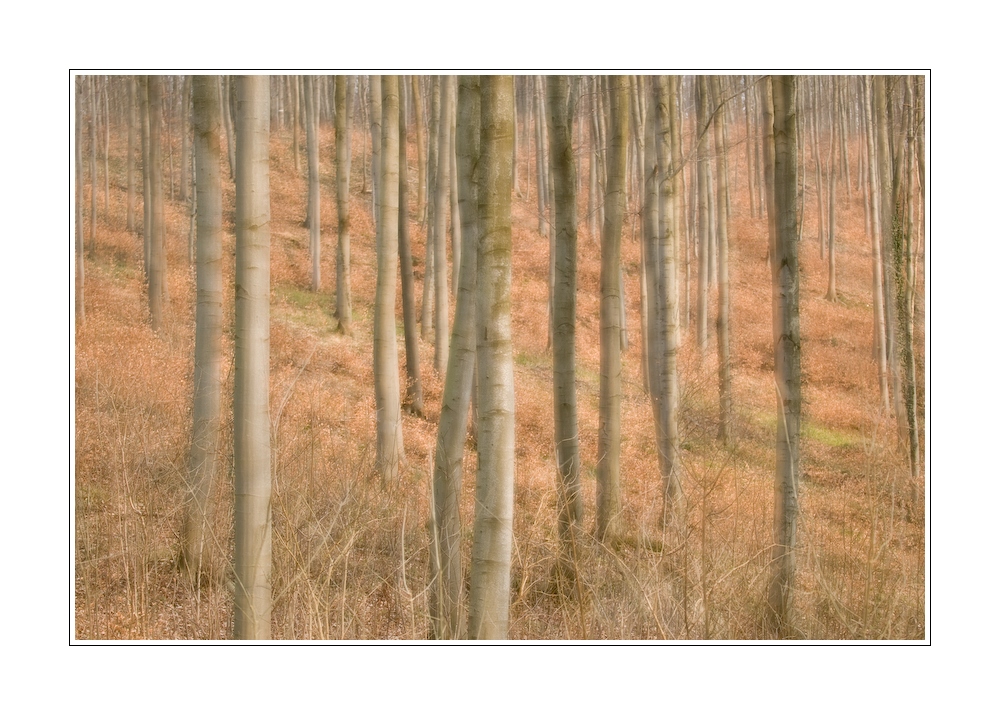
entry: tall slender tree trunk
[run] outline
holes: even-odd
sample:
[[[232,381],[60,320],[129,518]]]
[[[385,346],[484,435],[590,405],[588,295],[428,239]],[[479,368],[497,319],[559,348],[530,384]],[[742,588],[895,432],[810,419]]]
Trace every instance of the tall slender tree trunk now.
[[[351,145],[353,99],[353,84],[349,76],[340,75],[336,77],[335,100],[337,109],[335,121],[336,143],[336,163],[338,235],[336,275],[336,311],[338,322],[337,331],[347,334],[352,332],[352,305],[350,279],[350,206],[349,195],[351,162],[352,158]]]
[[[620,253],[624,208],[624,185],[626,177],[626,157],[628,137],[628,108],[627,79],[622,75],[611,79],[610,116],[607,152],[607,188],[605,202],[605,216],[601,248],[601,324],[600,425],[598,439],[597,489],[597,537],[602,540],[615,541],[620,534],[621,523],[620,451],[621,431]]]
[[[460,206],[454,218],[462,223],[461,234],[465,243],[460,271],[455,315],[437,437],[433,482],[433,502],[430,604],[435,637],[441,639],[462,637],[462,586],[460,500],[466,427],[472,395],[474,366],[476,361],[476,302],[479,230],[477,165],[479,160],[480,130],[480,84],[478,76],[463,76],[458,81],[458,110],[456,142],[458,183]]]
[[[151,220],[150,175],[149,148],[149,123],[148,84],[146,76],[140,76],[136,78],[138,84],[140,111],[142,176],[143,180],[143,264],[144,276],[148,281],[150,265],[150,248],[152,243],[150,238]]]
[[[423,99],[420,87],[420,77],[416,75],[410,75],[413,101],[413,112],[415,124],[415,136],[417,151],[417,177],[418,181],[417,204],[415,214],[419,223],[423,223],[425,218],[427,198],[426,181],[427,161],[424,136],[425,132],[423,113]]]
[[[881,405],[888,415],[890,409],[887,369],[886,334],[884,303],[881,238],[882,224],[881,220],[875,142],[875,135],[872,117],[871,79],[863,77],[863,101],[865,120],[865,136],[868,158],[868,177],[869,191],[872,195],[871,206],[872,229],[871,233],[872,249],[873,321],[875,356],[877,362]]]
[[[796,79],[790,76],[772,77],[774,157],[774,195],[776,238],[772,274],[776,312],[779,318],[779,335],[775,345],[775,381],[777,392],[777,420],[774,537],[771,562],[772,568],[768,593],[768,625],[772,634],[781,637],[789,634],[789,619],[795,574],[795,558],[798,505],[799,446],[801,403],[799,308],[799,274],[796,218],[797,214],[797,138],[795,117]]]
[[[409,223],[410,218],[408,190],[407,139],[407,123],[404,118],[405,112],[401,112],[401,120],[399,124],[399,225],[398,243],[401,278],[401,295],[403,314],[407,379],[404,404],[410,412],[419,416],[423,416],[423,398],[420,371],[419,348],[416,324],[415,292],[412,255],[410,242]],[[400,94],[401,101],[405,98],[404,84],[401,83]],[[338,121],[341,115],[341,105],[338,98]]]
[[[104,119],[104,133],[103,152],[104,174],[104,209],[106,217],[109,213],[109,198],[110,190],[109,167],[110,139],[110,125],[111,121],[110,114],[108,92],[108,79],[106,76],[101,83],[101,94],[103,98],[104,109],[103,113]]]
[[[128,116],[127,120],[128,134],[128,145],[126,163],[127,203],[126,204],[126,230],[130,233],[135,233],[135,190],[136,192],[134,165],[135,141],[135,125],[136,101],[135,76],[128,76],[126,80],[128,88]]]
[[[147,77],[149,105],[149,165],[150,187],[150,229],[149,233],[150,249],[148,288],[148,298],[152,330],[159,331],[162,323],[164,282],[165,278],[164,231],[164,218],[160,129],[162,112],[162,90],[161,77],[154,75]]]
[[[96,240],[98,176],[97,161],[97,99],[96,76],[90,76],[88,82],[90,111],[89,112],[90,171],[91,205],[90,236],[90,253],[92,257],[96,250]]]
[[[449,76],[441,76],[440,81],[442,87],[440,114],[438,121],[438,150],[437,173],[435,185],[434,234],[434,286],[435,290],[434,311],[435,340],[434,359],[435,370],[443,376],[447,368],[448,354],[449,306],[447,264],[447,229],[448,223],[450,179],[451,116],[454,109],[454,87]]]
[[[469,639],[505,639],[508,633],[514,492],[514,381],[510,314],[511,270],[511,220],[513,116],[513,76],[482,76],[481,81],[482,108],[479,201],[481,235],[479,243],[477,289],[478,435],[477,443],[478,461],[470,584]]]
[[[191,161],[189,137],[190,132],[189,121],[191,109],[192,81],[191,75],[184,75],[182,84],[181,101],[181,109],[179,121],[179,129],[181,136],[180,176],[179,199],[183,202],[190,201],[190,165]]]
[[[182,552],[182,562],[190,578],[198,584],[201,574],[210,569],[211,546],[206,534],[211,490],[215,475],[220,435],[223,309],[221,155],[220,125],[221,115],[215,78],[199,74],[193,78],[193,117],[195,150],[198,170],[196,179],[197,221],[197,290],[192,440],[189,459],[188,484]]]
[[[452,251],[452,290],[453,296],[456,300],[459,287],[459,276],[463,250],[462,226],[459,214],[459,198],[456,143],[457,127],[457,117],[454,107],[457,100],[457,76],[450,76],[449,81],[452,87],[452,94],[456,98],[453,102],[453,110],[450,120],[450,148],[449,152],[450,162],[450,187]]]
[[[292,147],[294,162],[295,173],[298,175],[301,170],[299,142],[299,137],[301,97],[301,86],[303,79],[299,74],[292,77],[292,91],[293,95],[292,108],[292,117],[293,143]]]
[[[706,80],[704,76],[699,76],[696,80],[696,105],[698,142],[697,148],[698,218],[698,240],[699,254],[697,318],[697,342],[702,363],[706,359],[708,350],[708,309],[710,262],[709,193],[707,134],[709,118]]]
[[[831,111],[831,138],[829,160],[830,173],[828,178],[829,188],[828,221],[829,221],[827,234],[828,244],[828,285],[826,299],[832,301],[837,301],[836,276],[836,255],[835,248],[836,226],[836,207],[837,173],[836,169],[841,163],[835,155],[835,150],[841,145],[838,135],[840,126],[836,118],[839,114],[839,94],[835,77],[834,76],[831,97],[832,104]]]
[[[75,141],[74,145],[75,191],[75,218],[75,303],[76,319],[82,327],[85,323],[84,283],[85,279],[83,229],[83,204],[82,197],[83,181],[82,158],[82,134],[84,91],[83,84],[85,79],[81,76],[77,76],[75,80]]]
[[[235,514],[235,639],[269,639],[271,635],[271,497],[269,389],[270,212],[269,153],[269,85],[267,76],[241,76],[236,79],[238,150],[236,160],[236,285],[234,420]]]
[[[426,340],[430,338],[433,322],[433,308],[435,296],[435,286],[436,226],[437,166],[439,158],[438,124],[440,117],[440,102],[441,96],[439,79],[435,77],[432,82],[429,130],[429,147],[427,171],[427,190],[425,259],[421,314],[421,337]]]
[[[893,173],[893,161],[889,140],[889,131],[891,104],[887,95],[885,76],[876,75],[873,82],[874,120],[878,174],[882,245],[882,272],[884,294],[887,362],[892,383],[891,390],[893,414],[897,421],[901,439],[905,432],[902,421],[904,413],[898,344],[897,299],[898,282],[893,266],[892,244],[894,233],[894,211],[892,195]]]
[[[230,174],[235,180],[236,146],[236,134],[232,114],[232,104],[233,84],[232,77],[224,75],[220,77],[220,103],[224,126],[227,138],[227,148]]]
[[[403,454],[403,444],[395,318],[396,270],[398,249],[399,177],[398,159],[399,147],[399,107],[398,78],[394,74],[380,77],[381,138],[379,179],[376,184],[380,199],[376,241],[377,261],[376,294],[374,324],[374,366],[376,409],[376,462],[384,485],[396,479]]]
[[[372,146],[372,210],[377,232],[381,215],[379,193],[381,189],[381,140],[380,142],[382,118],[381,93],[381,80],[380,75],[369,75],[369,95],[370,127]]]
[[[307,74],[304,78],[304,85],[306,116],[306,129],[308,176],[308,189],[307,224],[309,228],[309,240],[311,263],[311,289],[317,293],[321,288],[321,275],[320,268],[321,250],[320,239],[321,235],[320,216],[319,142],[318,97],[317,78]]]
[[[717,178],[717,198],[718,274],[718,307],[717,330],[718,343],[720,414],[719,437],[724,444],[730,444],[732,437],[732,388],[729,321],[730,313],[728,239],[729,205],[728,174],[724,134],[725,112],[720,112],[713,123]],[[712,76],[713,94],[716,102],[723,101],[722,90],[718,76]]]
[[[557,475],[557,519],[560,544],[559,574],[575,579],[576,547],[583,518],[583,507],[580,478],[580,466],[575,367],[577,214],[576,210],[576,170],[572,142],[573,108],[569,107],[568,77],[552,76],[548,79],[547,96],[554,196],[555,278],[553,300],[553,357],[554,429]]]

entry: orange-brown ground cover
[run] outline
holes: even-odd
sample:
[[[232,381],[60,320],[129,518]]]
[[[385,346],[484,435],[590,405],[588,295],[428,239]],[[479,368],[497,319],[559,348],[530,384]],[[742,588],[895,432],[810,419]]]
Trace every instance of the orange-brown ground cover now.
[[[700,365],[692,333],[685,333],[681,356],[682,483],[688,507],[679,534],[665,535],[658,523],[660,488],[649,403],[643,391],[640,363],[638,231],[628,216],[623,243],[630,348],[623,354],[622,455],[626,537],[612,549],[586,538],[579,551],[580,588],[564,593],[549,581],[556,553],[551,358],[546,343],[548,241],[538,233],[532,153],[522,145],[520,180],[513,211],[513,318],[516,396],[516,492],[510,635],[514,639],[762,638],[761,621],[771,539],[775,406],[770,337],[770,278],[765,259],[766,222],[749,214],[743,151],[732,151],[731,261],[735,445],[727,450],[716,439],[718,403],[714,339],[706,362]],[[271,143],[272,265],[271,380],[274,498],[273,635],[290,639],[415,639],[427,637],[428,480],[443,380],[432,368],[433,344],[420,342],[426,416],[404,415],[406,464],[397,483],[382,485],[373,472],[374,426],[371,339],[375,265],[371,195],[362,191],[364,133],[355,130],[352,184],[352,286],[355,316],[353,336],[335,335],[333,318],[336,234],[331,127],[322,129],[322,291],[310,292],[303,135],[302,173],[294,172],[290,130],[274,130]],[[190,427],[193,362],[194,279],[187,257],[189,209],[178,201],[166,201],[169,300],[162,331],[154,336],[148,326],[140,237],[125,232],[125,128],[112,132],[110,211],[99,211],[96,249],[86,255],[86,324],[76,330],[75,637],[82,639],[227,638],[231,631],[232,473],[231,441],[232,339],[226,333],[221,450],[213,516],[215,570],[197,589],[176,570]],[[872,340],[870,251],[860,191],[838,191],[838,302],[825,301],[826,269],[816,246],[815,196],[809,173],[801,248],[804,424],[795,628],[805,638],[924,638],[924,482],[911,480],[891,422],[880,414]],[[581,188],[577,328],[579,421],[587,529],[593,526],[599,368],[598,303],[599,245],[586,229],[586,182]],[[224,167],[227,275],[233,274],[233,186]],[[466,453],[462,521],[471,525],[475,454],[471,440]],[[418,303],[423,271],[424,228],[411,222]],[[922,281],[917,302],[918,374],[923,379]],[[410,146],[411,206],[415,206],[415,146]],[[692,330],[696,282],[691,287]],[[226,306],[232,316],[231,281]]]

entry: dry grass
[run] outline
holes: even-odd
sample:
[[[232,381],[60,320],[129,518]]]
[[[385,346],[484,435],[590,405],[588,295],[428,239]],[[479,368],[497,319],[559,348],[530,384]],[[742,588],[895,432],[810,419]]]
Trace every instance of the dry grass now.
[[[684,514],[667,532],[658,525],[660,488],[648,401],[642,391],[639,354],[639,248],[627,224],[623,252],[631,346],[623,356],[623,472],[625,539],[610,548],[585,535],[577,550],[580,588],[564,593],[549,582],[557,552],[550,354],[546,349],[547,240],[538,235],[533,177],[523,153],[521,187],[529,189],[514,205],[514,316],[517,463],[510,637],[516,639],[759,639],[771,539],[775,415],[764,221],[750,218],[743,192],[733,197],[732,247],[735,446],[726,450],[716,441],[717,393],[714,348],[703,366],[687,335],[681,355]],[[323,291],[310,293],[304,176],[294,174],[289,131],[272,136],[272,273],[271,390],[274,482],[273,635],[285,639],[419,639],[427,637],[428,479],[443,381],[432,369],[432,344],[421,343],[426,417],[403,416],[407,462],[397,482],[382,488],[373,470],[374,420],[371,343],[375,256],[369,194],[361,195],[361,131],[355,133],[352,196],[353,336],[334,333],[335,217],[331,128],[321,130]],[[176,568],[189,435],[193,344],[193,273],[187,262],[188,215],[180,203],[167,201],[169,305],[161,334],[149,331],[141,263],[141,239],[125,233],[124,131],[113,137],[111,212],[99,214],[97,251],[87,256],[86,323],[76,333],[76,637],[82,639],[222,639],[231,632],[232,481],[231,370],[225,369],[222,448],[212,514],[213,570],[197,589],[186,583]],[[889,421],[879,414],[874,363],[871,359],[870,242],[865,238],[860,194],[839,193],[838,303],[825,302],[826,272],[815,242],[815,198],[809,184],[801,249],[804,396],[803,473],[795,626],[801,638],[924,638],[924,483],[912,483]],[[599,248],[585,230],[586,186],[580,197],[578,372],[580,431],[587,526],[592,526],[597,433]],[[463,486],[463,522],[471,525],[475,455],[469,443]],[[227,228],[227,275],[232,275],[233,188],[223,169]],[[422,280],[423,228],[411,224],[416,278]],[[729,157],[739,175],[731,186],[746,187],[743,151]],[[224,351],[231,366],[231,336],[226,333]]]

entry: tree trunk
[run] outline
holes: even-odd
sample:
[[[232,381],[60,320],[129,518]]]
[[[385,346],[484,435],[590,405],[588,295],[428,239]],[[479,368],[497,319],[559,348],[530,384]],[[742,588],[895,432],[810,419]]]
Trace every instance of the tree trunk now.
[[[828,178],[829,189],[828,222],[827,238],[828,242],[828,286],[825,298],[831,301],[837,301],[836,276],[836,256],[835,247],[836,225],[836,193],[838,177],[837,168],[840,164],[839,158],[835,157],[835,151],[840,144],[838,135],[840,126],[836,118],[839,114],[839,94],[835,77],[831,79],[833,83],[831,90],[831,133],[829,159],[830,172]]]
[[[438,119],[438,150],[437,173],[435,185],[434,234],[434,286],[435,290],[434,311],[435,340],[434,363],[436,371],[443,376],[446,372],[448,357],[449,304],[447,266],[447,231],[448,223],[450,179],[451,116],[454,110],[454,87],[449,76],[441,76],[440,83],[442,88],[441,97],[440,115]]]
[[[84,91],[83,87],[84,79],[81,75],[75,78],[75,141],[74,145],[75,185],[75,300],[76,319],[82,327],[85,323],[84,277],[83,210],[82,192],[83,186],[82,155],[82,134]]]
[[[697,147],[698,227],[699,264],[698,275],[697,330],[697,342],[701,361],[706,360],[708,349],[708,307],[710,262],[709,195],[707,132],[710,119],[707,106],[707,93],[705,76],[698,76],[696,83],[696,105],[698,142]]]
[[[865,129],[868,159],[868,177],[869,191],[872,195],[871,210],[872,230],[871,234],[872,248],[873,321],[875,356],[877,361],[881,404],[887,415],[890,411],[887,369],[886,334],[883,282],[881,236],[882,228],[875,145],[875,135],[872,117],[871,79],[864,78],[863,88],[864,98]]]
[[[309,242],[311,262],[311,289],[317,293],[321,288],[320,258],[321,251],[320,238],[321,234],[320,217],[319,141],[318,134],[319,125],[318,112],[318,91],[316,78],[308,74],[304,79],[308,178],[307,224],[309,228]]]
[[[370,129],[372,145],[372,210],[377,233],[379,229],[378,225],[381,218],[381,214],[379,192],[381,188],[381,131],[382,117],[381,94],[381,82],[380,75],[370,75],[369,80],[370,89],[369,91]]]
[[[552,76],[548,78],[547,96],[554,197],[555,278],[553,296],[553,359],[554,427],[557,476],[557,519],[560,544],[559,574],[573,580],[575,576],[577,556],[576,547],[583,518],[581,486],[575,367],[577,217],[576,212],[576,170],[572,142],[573,113],[568,104],[568,77]]]
[[[409,229],[408,170],[406,153],[407,143],[407,124],[405,120],[405,112],[401,112],[401,120],[399,124],[399,229],[398,242],[401,277],[401,294],[403,314],[407,379],[404,404],[410,412],[419,416],[423,416],[423,399],[421,382],[418,338],[416,324],[415,293]],[[342,105],[338,93],[337,108],[337,119],[339,123],[342,113]],[[404,99],[405,93],[401,84],[400,98]],[[345,188],[345,203],[347,198]]]
[[[716,155],[717,191],[718,283],[718,307],[717,330],[718,343],[720,414],[719,437],[725,445],[731,444],[732,397],[729,318],[730,311],[728,241],[729,205],[728,174],[724,136],[725,112],[720,112],[713,123],[715,151]],[[712,78],[714,102],[722,102],[722,89],[717,75]]]
[[[241,76],[236,79],[238,150],[236,161],[236,297],[234,407],[235,525],[235,639],[269,639],[271,635],[271,499],[269,387],[270,215],[269,151],[269,90],[267,76]]]
[[[236,147],[236,137],[231,105],[233,89],[232,77],[224,75],[220,77],[220,100],[222,116],[227,138],[227,149],[230,172],[231,177],[235,179]]]
[[[338,322],[337,331],[349,335],[352,331],[352,301],[350,281],[350,210],[349,191],[350,187],[352,114],[353,106],[353,84],[350,77],[340,75],[336,77],[335,100],[337,109],[335,121],[336,144],[338,236],[336,278],[336,311]]]
[[[136,101],[135,80],[134,76],[128,76],[126,80],[128,87],[128,117],[127,121],[128,131],[128,146],[126,164],[127,199],[126,206],[126,230],[130,233],[135,233],[135,179],[134,164],[135,142],[135,125]]]
[[[450,188],[449,193],[450,199],[452,247],[452,289],[453,297],[457,299],[459,284],[459,277],[462,255],[462,227],[459,212],[459,198],[456,143],[457,127],[457,112],[453,111],[450,120],[450,147],[449,151],[450,163]],[[453,97],[457,95],[457,76],[451,76],[448,81],[452,87]],[[453,105],[457,100],[453,100]]]
[[[434,285],[435,281],[436,227],[435,208],[437,192],[437,165],[439,157],[438,124],[440,116],[440,83],[438,78],[434,77],[432,83],[429,129],[429,149],[427,171],[427,193],[425,258],[421,313],[421,337],[426,340],[430,338],[433,321],[433,302],[436,295]]]
[[[376,409],[376,462],[384,486],[396,480],[403,453],[403,441],[400,405],[395,313],[399,210],[398,193],[399,180],[398,157],[399,128],[398,79],[395,75],[385,75],[377,84],[380,90],[381,126],[380,175],[376,185],[380,200],[376,242],[377,256],[377,270],[374,327],[374,366]]]
[[[142,177],[143,181],[143,264],[144,276],[148,281],[149,275],[150,252],[151,242],[150,238],[151,218],[150,178],[149,147],[149,127],[148,84],[146,76],[140,76],[136,78],[138,86],[140,110]]]
[[[96,252],[97,196],[98,177],[97,162],[97,120],[96,77],[92,76],[88,80],[90,110],[89,115],[90,169],[91,207],[90,236],[90,251],[91,257]]]
[[[427,201],[426,182],[427,161],[424,138],[423,98],[420,89],[420,76],[411,74],[411,84],[413,100],[413,116],[414,114],[417,152],[417,177],[418,181],[417,204],[415,214],[419,223],[423,223],[425,219],[426,205]]]
[[[620,448],[621,428],[620,259],[621,238],[624,210],[624,189],[628,135],[628,101],[626,77],[618,76],[611,79],[610,116],[607,152],[607,188],[605,202],[605,219],[602,233],[600,282],[601,286],[600,339],[601,350],[600,397],[600,426],[598,440],[597,488],[597,535],[599,539],[614,542],[621,532]]]
[[[147,79],[148,85],[149,119],[149,165],[150,187],[150,229],[149,234],[150,252],[148,288],[148,298],[152,328],[154,332],[159,331],[162,323],[164,282],[165,277],[164,232],[164,218],[160,130],[162,111],[162,92],[161,77],[151,74]]]
[[[197,221],[197,290],[192,438],[183,537],[182,563],[193,583],[200,583],[200,575],[212,568],[209,562],[211,550],[206,534],[211,489],[215,475],[220,434],[223,309],[221,155],[220,127],[221,115],[215,78],[199,74],[193,78],[193,117],[195,150],[198,171],[196,179]]]
[[[798,508],[799,443],[801,404],[799,308],[799,274],[796,218],[797,214],[797,138],[795,120],[796,81],[793,76],[772,77],[774,157],[774,195],[776,238],[772,271],[773,287],[780,332],[775,345],[775,379],[777,390],[777,424],[774,523],[774,545],[772,549],[772,570],[768,593],[768,624],[773,635],[780,637],[790,634],[789,619],[795,572],[796,531]]]
[[[189,136],[190,132],[189,121],[191,107],[192,79],[191,75],[184,75],[182,84],[181,109],[179,127],[181,138],[180,177],[179,198],[184,203],[190,200],[190,165],[191,161]]]
[[[103,145],[104,181],[104,208],[106,217],[109,213],[109,198],[110,190],[109,167],[110,135],[110,115],[107,83],[108,79],[106,76],[102,84],[102,88],[101,93],[103,97],[104,109],[104,140]]]
[[[515,467],[514,434],[514,379],[510,311],[511,275],[511,220],[513,116],[513,76],[482,76],[481,81],[482,110],[479,201],[479,216],[481,231],[477,276],[478,456],[470,584],[469,639],[506,639],[508,631]]]
[[[293,152],[295,173],[298,175],[301,170],[300,161],[299,136],[302,76],[296,75],[292,77],[293,96],[292,107],[292,118],[293,140],[292,150]]]
[[[461,531],[459,507],[463,470],[463,456],[473,385],[473,372],[476,359],[476,313],[477,259],[479,233],[477,164],[479,160],[480,92],[479,77],[462,75],[458,83],[458,114],[456,143],[458,183],[460,194],[459,211],[454,218],[462,223],[461,234],[465,243],[459,278],[456,309],[437,436],[433,482],[433,505],[430,604],[435,638],[444,639],[461,637],[462,618],[461,605],[462,594]]]

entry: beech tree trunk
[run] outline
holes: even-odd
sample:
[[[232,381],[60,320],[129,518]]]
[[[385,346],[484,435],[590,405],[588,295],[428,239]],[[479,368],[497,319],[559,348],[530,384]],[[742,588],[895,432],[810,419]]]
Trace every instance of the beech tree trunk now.
[[[401,120],[399,124],[399,210],[398,241],[401,278],[401,294],[403,314],[407,379],[404,405],[412,414],[423,416],[423,399],[420,367],[418,337],[416,325],[415,292],[409,228],[408,167],[406,154],[407,140],[407,124],[404,118],[405,112],[401,111]],[[405,99],[405,92],[401,83],[400,99]]]
[[[798,505],[799,445],[801,406],[798,243],[797,238],[797,140],[795,116],[796,78],[791,76],[772,77],[774,157],[774,195],[776,238],[772,275],[776,310],[779,320],[779,334],[775,346],[775,382],[777,389],[777,420],[774,537],[771,562],[772,568],[768,593],[768,625],[773,635],[780,637],[789,634],[789,615],[795,575],[795,558]]]
[[[236,160],[236,301],[234,404],[235,538],[235,619],[234,638],[239,639],[271,639],[271,469],[269,397],[270,218],[269,145],[269,84],[267,76],[241,76],[236,79],[238,150]]]
[[[698,233],[699,260],[698,275],[697,328],[697,343],[702,363],[708,355],[708,308],[710,261],[709,192],[707,133],[710,118],[707,106],[707,89],[705,77],[700,75],[696,81],[696,105],[698,141],[697,145]]]
[[[473,388],[473,373],[476,360],[476,302],[479,230],[477,165],[480,151],[480,77],[463,75],[458,81],[456,150],[459,196],[459,211],[454,218],[462,222],[461,233],[464,244],[455,314],[436,445],[433,481],[433,503],[430,600],[432,625],[436,639],[461,638],[462,608],[461,522],[459,511],[466,430]]]
[[[83,187],[82,154],[82,132],[84,91],[83,87],[84,79],[81,75],[75,78],[75,142],[74,146],[75,182],[75,300],[76,319],[82,327],[85,323],[84,282],[85,275],[84,262],[83,223],[83,210],[82,191]]]
[[[725,111],[717,113],[713,125],[717,180],[717,198],[716,202],[718,249],[718,307],[717,330],[718,343],[720,414],[719,438],[726,445],[731,443],[732,403],[732,392],[729,319],[730,309],[729,280],[728,239],[729,206],[728,173],[724,135]],[[712,92],[716,103],[722,101],[722,90],[718,76],[712,76]]]
[[[181,136],[180,176],[179,197],[180,201],[185,202],[190,201],[190,165],[191,161],[189,140],[190,128],[189,124],[191,108],[192,80],[191,75],[184,75],[182,83],[181,102],[181,109],[179,121],[179,129]]]
[[[434,363],[436,371],[440,374],[445,374],[447,367],[449,318],[447,260],[447,229],[448,225],[450,178],[451,116],[454,110],[454,87],[451,78],[443,75],[440,79],[441,89],[441,104],[438,122],[438,150],[437,173],[435,185],[434,234],[434,286],[435,290],[434,311],[435,340]]]
[[[513,117],[513,76],[482,76],[481,81],[482,104],[479,203],[479,217],[482,233],[479,241],[477,291],[478,433],[477,445],[478,461],[470,582],[469,639],[505,639],[508,633],[514,490],[514,379],[511,328],[511,217]]]
[[[319,145],[318,131],[319,127],[318,110],[318,95],[316,78],[308,74],[304,78],[304,89],[305,97],[308,182],[307,224],[309,228],[309,242],[311,262],[311,289],[317,293],[321,288],[320,258],[321,250],[320,239],[321,233],[320,214]]]
[[[395,318],[396,272],[398,245],[399,127],[398,78],[392,74],[380,78],[381,138],[379,179],[376,184],[380,199],[376,241],[377,267],[374,327],[374,366],[376,409],[376,462],[384,485],[396,479],[403,454],[403,444]]]
[[[147,86],[149,106],[149,153],[150,207],[148,299],[153,332],[159,331],[162,323],[165,270],[164,237],[164,219],[161,150],[162,86],[160,76],[150,75],[147,79]]]
[[[580,477],[579,434],[577,410],[575,358],[577,221],[576,202],[576,168],[572,143],[572,128],[574,108],[569,106],[568,78],[564,76],[549,76],[547,88],[547,97],[554,197],[555,277],[553,295],[553,359],[554,429],[557,475],[557,519],[560,544],[559,574],[573,580],[576,574],[576,547],[583,518],[583,507]]]
[[[417,177],[418,181],[416,215],[418,222],[422,224],[425,220],[426,204],[426,166],[427,162],[424,137],[423,99],[420,87],[420,76],[411,74],[411,85],[413,101],[413,115],[414,115],[417,152]]]
[[[421,313],[421,337],[426,340],[430,338],[433,321],[433,306],[436,293],[434,285],[435,281],[436,231],[437,222],[435,217],[437,189],[437,166],[439,158],[439,141],[438,124],[440,117],[440,80],[434,76],[432,83],[429,129],[429,149],[427,171],[427,189],[425,258]]]
[[[336,166],[338,225],[337,265],[336,270],[336,313],[338,320],[337,331],[349,335],[352,331],[352,302],[350,280],[350,212],[349,191],[351,162],[352,158],[351,141],[353,99],[353,84],[350,77],[341,75],[336,77],[335,102],[337,109],[335,121],[336,143]]]
[[[607,189],[605,197],[605,216],[601,248],[601,303],[600,324],[601,328],[600,419],[597,472],[597,535],[600,540],[616,541],[621,528],[620,447],[621,431],[620,249],[625,204],[624,187],[626,176],[626,157],[628,137],[628,110],[627,77],[611,77],[610,118],[607,154]]]
[[[127,120],[128,134],[128,145],[126,163],[127,198],[126,207],[126,230],[130,233],[135,233],[135,179],[134,164],[135,142],[135,127],[136,99],[135,76],[128,76],[126,80],[128,88],[128,116]]]
[[[193,77],[193,117],[195,150],[198,170],[196,178],[197,222],[197,289],[192,440],[189,459],[188,485],[183,536],[182,563],[190,578],[197,584],[201,574],[210,569],[211,544],[206,535],[211,490],[215,475],[220,435],[223,309],[221,155],[220,125],[221,115],[215,78],[203,75]]]

